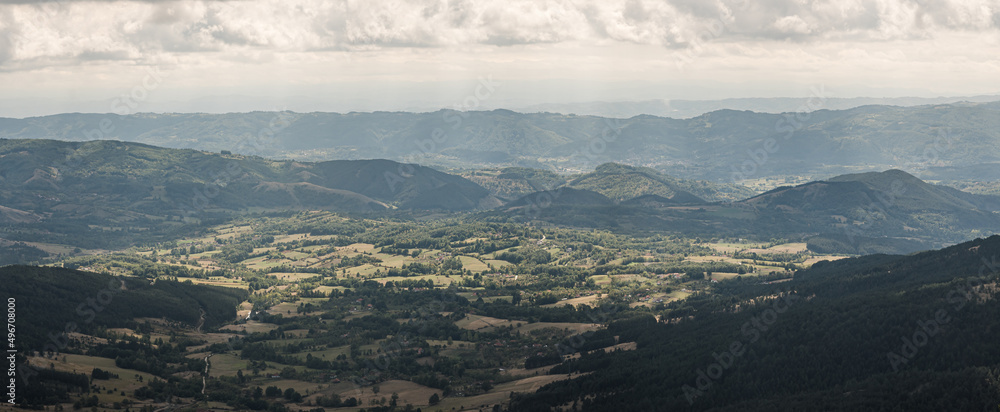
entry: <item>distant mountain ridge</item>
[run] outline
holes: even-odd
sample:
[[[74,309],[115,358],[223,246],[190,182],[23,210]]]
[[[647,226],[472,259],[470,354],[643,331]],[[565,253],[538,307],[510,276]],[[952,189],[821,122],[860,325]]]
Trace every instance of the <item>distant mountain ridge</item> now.
[[[761,113],[722,109],[686,119],[642,115],[623,119],[549,113],[519,113],[508,110],[465,112],[446,110],[428,113],[384,112],[339,114],[324,113],[262,112],[219,114],[67,114],[21,119],[0,119],[0,137],[69,140],[115,139],[175,148],[192,148],[312,161],[379,158],[458,169],[518,167],[551,168],[562,173],[582,173],[604,163],[615,162],[647,166],[676,177],[735,183],[771,176],[829,176],[865,170],[903,169],[912,173],[937,168],[964,166],[965,179],[977,179],[1000,166],[1000,102],[932,104],[912,107],[866,106],[831,111],[821,98],[812,107],[820,109],[809,113]]]
[[[771,98],[733,98],[714,100],[659,99],[638,101],[599,101],[572,103],[554,103],[530,105],[513,108],[515,111],[527,113],[542,112],[623,118],[646,115],[684,119],[696,117],[710,112],[722,110],[746,110],[762,113],[782,113],[802,111],[806,97],[775,97]],[[950,104],[962,102],[973,102],[980,103],[1000,101],[1000,95],[981,95],[977,96],[945,97],[926,98],[916,97],[881,98],[862,97],[848,98],[824,98],[823,108],[831,110],[847,110],[862,106],[877,105],[887,105],[904,107],[935,104]]]
[[[757,194],[744,186],[676,178],[647,167],[638,167],[615,163],[606,163],[596,167],[592,172],[573,175],[560,175],[550,171],[527,168],[507,168],[494,172],[480,170],[463,173],[463,176],[480,184],[501,198],[516,199],[535,192],[547,191],[565,187],[596,192],[616,201],[624,201],[645,195],[657,195],[669,199],[674,203],[703,203],[707,201],[737,201]]]

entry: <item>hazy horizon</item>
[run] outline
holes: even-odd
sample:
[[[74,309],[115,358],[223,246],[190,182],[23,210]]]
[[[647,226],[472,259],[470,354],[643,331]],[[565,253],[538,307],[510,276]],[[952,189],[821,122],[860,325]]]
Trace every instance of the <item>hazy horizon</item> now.
[[[123,115],[144,113],[167,114],[173,113],[236,114],[255,112],[336,113],[343,114],[352,113],[397,112],[428,113],[444,110],[475,111],[509,110],[522,113],[550,112],[554,113],[624,118],[640,115],[649,115],[682,119],[717,110],[748,110],[762,113],[813,112],[806,104],[810,98],[823,97],[823,103],[814,109],[844,110],[865,105],[910,106],[967,102],[976,103],[1000,101],[1000,93],[986,93],[978,95],[874,97],[868,96],[834,97],[829,94],[819,95],[759,97],[755,96],[711,99],[667,99],[599,100],[555,102],[549,101],[515,101],[505,104],[501,101],[485,102],[476,107],[464,107],[460,99],[452,104],[425,102],[403,102],[393,105],[370,102],[342,102],[320,101],[314,98],[282,99],[234,95],[228,96],[207,96],[192,100],[144,101],[133,112],[121,98],[76,102],[54,102],[46,100],[0,99],[0,118],[22,119],[72,113],[93,114],[119,114]]]

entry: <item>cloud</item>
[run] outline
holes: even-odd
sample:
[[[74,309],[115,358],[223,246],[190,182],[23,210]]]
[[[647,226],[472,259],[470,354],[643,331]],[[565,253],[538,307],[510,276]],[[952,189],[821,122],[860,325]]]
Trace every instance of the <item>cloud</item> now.
[[[774,22],[773,27],[782,33],[800,35],[809,35],[812,31],[810,24],[798,16],[785,16],[778,19]]]
[[[182,2],[134,1],[78,2],[72,1],[5,1],[0,7],[9,15],[0,49],[5,60],[61,59],[94,57],[83,50],[95,50],[115,58],[153,59],[159,54],[239,51],[262,48],[276,53],[321,50],[369,51],[398,48],[443,48],[481,45],[498,46],[609,41],[668,47],[688,47],[707,40],[722,42],[785,39],[807,42],[836,41],[883,41],[930,38],[943,31],[996,32],[1000,26],[1000,0],[759,0],[392,0],[288,1],[270,0]]]
[[[94,61],[117,60],[127,60],[131,58],[130,54],[121,50],[109,51],[87,50],[76,55],[77,58],[83,61]]]
[[[1000,62],[992,51],[1000,45],[1000,0],[327,0],[137,1],[0,1],[0,79],[10,96],[17,87],[30,96],[45,86],[56,95],[76,95],[89,86],[95,96],[120,94],[141,81],[146,67],[156,66],[171,74],[172,86],[157,93],[176,93],[179,100],[213,87],[228,93],[250,89],[263,95],[297,87],[311,94],[314,84],[351,83],[462,81],[492,74],[512,80],[572,79],[576,84],[591,85],[590,80],[678,82],[680,90],[700,80],[711,88],[731,90],[753,83],[755,95],[791,83],[891,84],[900,90],[910,84],[966,93],[993,92],[999,85],[994,76]],[[659,96],[640,87],[634,91],[650,98]]]
[[[0,10],[0,68],[7,61],[13,58],[13,39],[18,35],[16,26],[11,21],[12,19],[10,13]]]

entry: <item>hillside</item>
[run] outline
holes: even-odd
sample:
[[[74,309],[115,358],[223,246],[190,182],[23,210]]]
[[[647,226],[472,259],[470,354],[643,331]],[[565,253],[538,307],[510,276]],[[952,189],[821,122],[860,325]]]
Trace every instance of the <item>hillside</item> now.
[[[754,195],[752,191],[742,186],[727,184],[719,184],[702,181],[679,179],[666,175],[650,168],[629,166],[613,163],[607,163],[597,167],[593,172],[574,177],[568,184],[569,187],[592,190],[619,201],[627,200],[645,195],[656,195],[673,200],[677,203],[702,203],[706,201],[734,201],[744,199]]]
[[[88,243],[82,247],[107,247],[105,233],[116,232],[115,245],[126,245],[141,231],[146,241],[153,241],[164,232],[193,221],[216,218],[239,211],[326,210],[346,212],[372,212],[391,208],[458,211],[490,208],[500,204],[487,190],[463,178],[418,165],[402,164],[387,160],[349,160],[314,163],[291,161],[273,161],[257,157],[160,148],[141,144],[111,141],[65,142],[46,140],[0,140],[0,221],[6,229],[0,233],[0,238],[70,244]]]
[[[67,322],[77,322],[80,333],[92,333],[102,328],[135,328],[138,324],[136,318],[164,318],[196,326],[201,318],[199,307],[205,311],[205,327],[216,327],[235,318],[237,305],[248,297],[246,290],[180,283],[161,279],[152,284],[149,280],[135,277],[113,277],[109,275],[59,268],[24,266],[0,266],[0,292],[3,296],[16,299],[19,328],[18,339],[22,349],[41,350],[49,335],[63,330]],[[79,303],[102,296],[101,310],[91,310]]]
[[[482,186],[487,189],[498,198],[509,200],[514,200],[532,192],[552,189],[565,185],[567,177],[548,170],[537,169],[522,167],[509,167],[500,169],[487,169],[477,170],[461,173],[462,176]]]
[[[549,190],[565,187],[596,192],[616,201],[624,201],[646,195],[655,195],[670,199],[675,203],[703,203],[707,201],[734,201],[750,197],[757,194],[744,186],[729,184],[721,184],[697,180],[679,179],[646,167],[637,167],[614,163],[606,163],[596,167],[593,172],[575,175],[560,175],[551,171],[519,167],[494,170],[479,170],[462,173],[462,176],[477,183],[491,191],[497,197],[513,200],[533,192]]]
[[[921,239],[929,245],[960,241],[982,234],[1000,230],[1000,198],[966,193],[949,187],[929,184],[899,169],[884,172],[843,175],[826,180],[793,187],[779,188],[739,203],[757,211],[763,217],[773,221],[790,221],[815,227],[826,226],[829,233],[863,238],[876,238],[880,237]],[[862,249],[855,250],[839,250],[839,252],[866,253],[875,251]]]
[[[616,204],[613,200],[599,193],[594,191],[564,187],[548,191],[542,191],[531,193],[504,205],[505,208],[510,208],[514,210],[521,207],[528,206],[537,206],[544,207],[555,206],[578,207],[607,207]]]
[[[680,192],[672,197],[668,198],[659,195],[651,194],[643,195],[621,202],[622,205],[629,206],[637,206],[649,208],[656,208],[681,205],[703,204],[704,200],[688,193],[684,192]]]
[[[1000,210],[1000,197],[971,194],[951,187],[929,184],[903,171],[897,170],[890,170],[883,172],[871,172],[838,176],[826,180],[833,182],[852,181],[861,182],[874,189],[886,193],[893,193],[894,202],[902,207],[925,208],[944,210],[955,208],[974,208],[992,211]]]
[[[309,160],[384,158],[399,161],[459,168],[545,167],[567,172],[579,172],[609,162],[650,165],[673,176],[730,182],[773,176],[827,176],[859,171],[898,168],[910,171],[959,167],[982,174],[964,174],[962,180],[989,180],[1000,159],[1000,147],[994,143],[1000,138],[1000,102],[937,104],[911,107],[863,106],[842,110],[820,110],[807,114],[775,114],[721,109],[684,120],[644,115],[621,119],[547,113],[519,113],[506,110],[475,112],[440,111],[429,113],[322,113],[262,112],[219,114],[67,114],[21,119],[0,119],[0,137],[75,140],[99,138],[138,142],[164,147],[201,149],[213,152],[224,150],[267,157]],[[100,128],[102,120],[114,128]]]
[[[17,350],[10,364],[17,363],[17,401],[29,405],[71,403],[71,393],[104,393],[97,390],[99,381],[122,377],[133,380],[146,373],[163,376],[197,374],[206,368],[205,361],[186,357],[186,347],[198,343],[185,337],[169,336],[150,340],[148,334],[143,341],[138,336],[153,329],[153,325],[172,324],[200,331],[214,329],[236,318],[237,306],[249,297],[246,290],[137,277],[113,277],[109,275],[52,267],[9,266],[0,268],[0,291],[16,314],[11,323],[9,345]],[[75,359],[84,355],[108,358],[99,369],[93,366],[69,369],[65,367],[67,355]],[[36,358],[45,362],[27,363],[25,356],[38,352],[46,356]],[[122,384],[122,397],[126,387]]]
[[[717,296],[702,296],[667,305],[676,319],[667,324],[649,317],[613,322],[608,328],[624,341],[635,339],[637,350],[613,353],[595,351],[556,367],[550,373],[580,373],[582,378],[548,384],[536,393],[516,399],[511,409],[536,410],[577,402],[583,411],[658,410],[784,411],[801,410],[849,411],[854,410],[992,410],[1000,402],[999,349],[994,343],[1000,336],[1000,300],[996,300],[998,271],[994,258],[1000,253],[1000,236],[994,236],[911,256],[876,255],[815,264],[814,268],[798,271],[790,282],[768,285],[745,279],[719,283]]]

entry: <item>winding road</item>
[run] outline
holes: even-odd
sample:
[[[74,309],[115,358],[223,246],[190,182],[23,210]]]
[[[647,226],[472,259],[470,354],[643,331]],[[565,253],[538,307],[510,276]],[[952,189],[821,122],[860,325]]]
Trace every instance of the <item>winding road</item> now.
[[[204,360],[206,364],[204,373],[202,378],[203,380],[203,387],[201,391],[201,392],[204,396],[207,385],[207,381],[206,379],[208,375],[209,371],[211,354],[210,354],[204,358]]]

